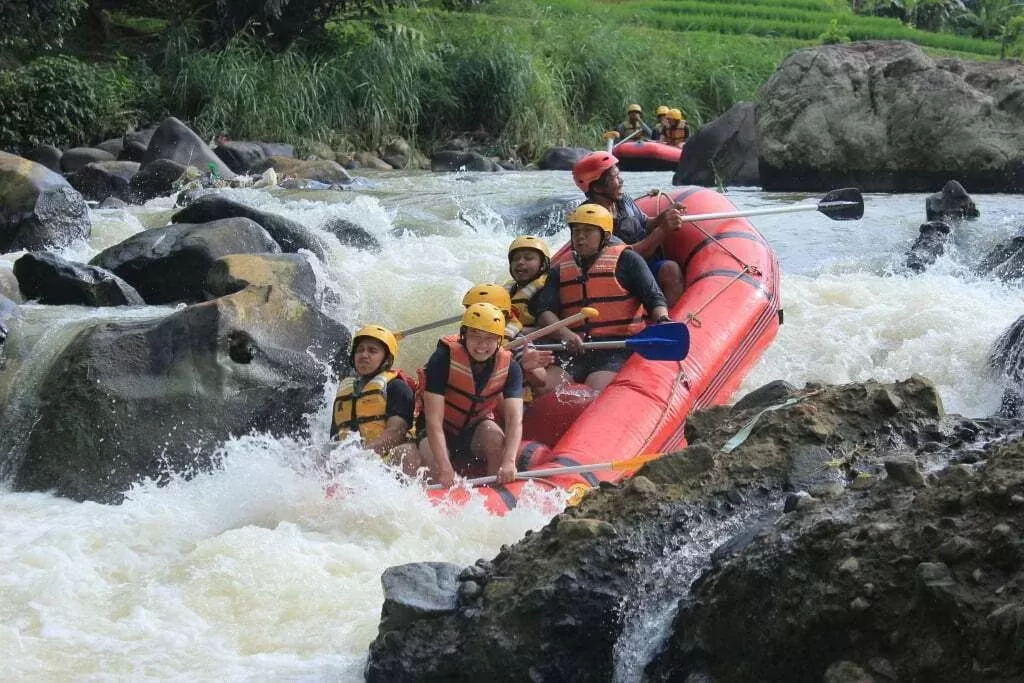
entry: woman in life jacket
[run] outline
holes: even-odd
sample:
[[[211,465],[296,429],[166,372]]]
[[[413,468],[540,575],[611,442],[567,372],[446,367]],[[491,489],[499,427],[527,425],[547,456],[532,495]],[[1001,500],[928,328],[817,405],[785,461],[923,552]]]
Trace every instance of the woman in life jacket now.
[[[556,334],[572,357],[565,369],[575,382],[584,382],[598,392],[610,383],[631,352],[625,349],[603,350],[585,350],[583,342],[593,340],[622,340],[642,330],[645,325],[642,314],[645,309],[651,322],[669,321],[665,298],[643,258],[613,235],[613,216],[601,205],[586,203],[581,205],[567,217],[571,232],[573,258],[551,267],[545,286],[540,293],[538,323],[543,326],[572,315],[587,307],[599,309],[600,317],[559,330]]]
[[[470,476],[480,473],[496,476],[500,484],[511,481],[516,475],[516,458],[522,436],[522,371],[510,352],[501,347],[505,331],[505,314],[492,304],[480,302],[470,305],[465,312],[459,334],[442,337],[424,369],[424,384],[422,388],[422,413],[417,422],[417,434],[422,462],[429,467],[434,480],[447,487],[453,486],[455,475]],[[500,427],[495,418],[500,406],[504,425]]]
[[[358,432],[363,447],[376,451],[389,465],[400,466],[407,475],[414,476],[420,464],[418,451],[410,437],[410,428],[413,424],[414,394],[407,380],[397,371],[391,369],[398,352],[398,340],[392,332],[380,325],[368,324],[360,328],[353,337],[350,359],[354,372],[340,382],[333,406],[330,438],[341,441]]]
[[[680,148],[682,148],[689,136],[690,130],[688,124],[684,119],[683,115],[680,109],[670,109],[666,117],[666,125],[661,134],[659,141],[664,144]]]
[[[517,308],[507,288],[493,283],[485,283],[473,287],[464,296],[462,303],[466,309],[474,303],[491,303],[501,310],[506,319],[505,340],[510,341],[526,333]],[[553,352],[534,349],[528,345],[517,349],[513,353],[514,359],[519,362],[524,374],[524,379],[530,390],[524,393],[524,403],[545,390],[548,376],[546,368],[554,362]]]
[[[606,152],[595,152],[586,156],[574,165],[572,173],[575,184],[585,193],[587,202],[600,205],[609,211],[613,218],[613,234],[645,259],[663,292],[669,308],[673,307],[683,293],[684,285],[682,270],[679,264],[665,255],[662,245],[667,237],[682,226],[684,212],[678,204],[672,203],[654,218],[648,218],[624,190],[617,158]]]

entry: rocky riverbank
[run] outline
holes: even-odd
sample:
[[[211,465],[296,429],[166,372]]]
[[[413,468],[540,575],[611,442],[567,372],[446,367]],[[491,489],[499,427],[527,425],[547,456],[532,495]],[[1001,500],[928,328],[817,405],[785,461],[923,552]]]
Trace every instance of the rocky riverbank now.
[[[731,407],[717,407],[692,415],[687,426],[688,449],[649,464],[623,486],[597,490],[535,534],[468,568],[443,565],[394,567],[383,576],[386,596],[379,636],[370,647],[367,680],[606,680],[643,671],[653,680],[736,681],[757,680],[830,681],[897,680],[1019,680],[1024,673],[1021,647],[1024,483],[1022,422],[1001,419],[971,420],[944,413],[937,393],[927,380],[917,377],[896,384],[867,383],[833,387],[772,385]]]

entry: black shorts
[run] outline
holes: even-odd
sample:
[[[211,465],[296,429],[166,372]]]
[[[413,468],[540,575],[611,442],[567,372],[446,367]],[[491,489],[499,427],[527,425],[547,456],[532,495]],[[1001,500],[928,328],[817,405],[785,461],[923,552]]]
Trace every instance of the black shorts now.
[[[474,476],[486,470],[486,463],[483,458],[475,456],[472,451],[471,445],[477,427],[485,421],[482,420],[454,435],[445,429],[446,444],[449,452],[449,458],[453,468],[457,473],[463,476]],[[417,418],[416,428],[417,444],[427,438],[425,419],[422,415]]]
[[[619,372],[627,359],[631,356],[632,352],[626,349],[612,349],[608,350],[590,350],[579,356],[569,358],[568,362],[562,367],[570,375],[574,382],[583,383],[591,373],[601,371]]]

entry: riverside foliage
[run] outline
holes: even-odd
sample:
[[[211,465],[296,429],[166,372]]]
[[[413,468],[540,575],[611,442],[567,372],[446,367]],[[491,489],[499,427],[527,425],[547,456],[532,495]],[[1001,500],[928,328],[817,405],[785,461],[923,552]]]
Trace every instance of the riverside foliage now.
[[[830,0],[691,1],[490,0],[486,2],[387,2],[371,12],[340,17],[285,48],[266,41],[258,26],[240,30],[223,42],[212,43],[200,24],[170,18],[108,13],[115,37],[106,44],[102,69],[85,68],[96,59],[95,44],[63,58],[59,68],[41,68],[37,57],[0,73],[0,147],[17,151],[43,139],[62,145],[85,144],[122,132],[127,124],[144,125],[167,113],[182,117],[208,138],[223,131],[233,138],[325,143],[338,152],[377,147],[398,134],[427,150],[455,135],[470,134],[489,145],[492,154],[531,160],[553,143],[596,147],[601,132],[618,123],[629,102],[640,102],[649,111],[661,103],[681,107],[695,126],[716,117],[737,101],[749,100],[791,50],[819,42],[826,32],[852,38],[906,38],[932,48],[990,57],[999,53],[999,42],[913,30],[893,19],[857,16]],[[118,42],[118,29],[133,39]]]

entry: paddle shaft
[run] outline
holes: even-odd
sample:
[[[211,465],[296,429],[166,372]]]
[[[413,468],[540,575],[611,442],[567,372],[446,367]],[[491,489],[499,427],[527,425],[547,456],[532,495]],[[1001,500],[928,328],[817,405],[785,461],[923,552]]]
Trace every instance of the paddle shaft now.
[[[608,144],[607,151],[610,152],[616,147],[628,141],[642,131],[642,129],[638,129],[633,132],[622,140],[616,143],[612,143],[614,138],[608,138]]]
[[[747,217],[764,215],[790,213],[820,210],[822,204],[800,204],[791,206],[727,212],[688,215],[684,213],[680,219],[684,222],[692,222]],[[856,202],[832,202],[827,205],[844,206],[853,206]]]
[[[627,348],[627,340],[614,340],[612,341],[595,341],[585,342],[581,345],[585,349],[590,349],[594,350],[603,349],[616,349]],[[552,351],[564,350],[567,346],[563,343],[553,343],[551,344],[540,344],[533,347],[539,350],[554,350]]]
[[[504,348],[511,350],[518,348],[538,338],[544,337],[557,330],[583,321],[588,318],[598,318],[598,310],[591,308],[584,308],[583,310],[573,315],[541,328],[539,328],[528,334],[517,338],[509,343],[505,344]]]
[[[396,336],[400,339],[416,333],[455,323],[461,321],[463,316],[461,315],[462,314],[418,326],[397,332]]]
[[[648,456],[644,456],[624,461],[581,465],[520,472],[516,472],[516,480],[532,479],[564,475],[585,473],[613,469],[629,469],[638,468],[647,462],[663,455],[662,452]],[[474,486],[489,485],[497,482],[497,476],[486,476],[465,480],[467,485]],[[427,486],[427,490],[438,490],[444,488],[440,483]]]

